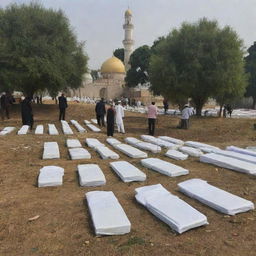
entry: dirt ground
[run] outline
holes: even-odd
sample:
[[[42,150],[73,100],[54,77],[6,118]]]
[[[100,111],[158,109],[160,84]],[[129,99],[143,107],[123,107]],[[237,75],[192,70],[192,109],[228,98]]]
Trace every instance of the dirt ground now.
[[[256,177],[202,163],[196,158],[191,157],[185,161],[177,161],[164,157],[164,151],[156,155],[149,153],[149,157],[158,157],[186,168],[190,171],[189,175],[172,178],[156,173],[141,166],[139,159],[131,159],[119,152],[121,159],[129,161],[147,174],[146,182],[123,183],[109,167],[109,160],[102,160],[92,149],[88,149],[92,156],[92,160],[70,160],[65,143],[66,138],[78,138],[88,150],[84,143],[84,139],[88,137],[96,138],[105,143],[106,137],[106,130],[98,134],[91,132],[80,134],[73,127],[74,135],[63,135],[58,118],[58,107],[54,104],[34,105],[35,125],[42,124],[54,123],[60,132],[60,136],[40,135],[31,134],[18,136],[15,132],[0,138],[0,256],[38,255],[42,256],[85,255],[200,255],[214,256],[219,255],[255,255],[256,249],[256,210],[234,216],[226,216],[184,195],[177,190],[177,183],[192,178],[202,178],[211,184],[254,202],[256,197]],[[245,146],[256,145],[256,132],[253,128],[254,119],[191,118],[191,130],[180,130],[175,128],[180,120],[176,117],[166,116],[159,116],[157,123],[156,135],[166,135],[185,140],[191,140],[204,142],[223,148],[229,145]],[[170,192],[178,196],[207,216],[209,225],[197,228],[179,235],[174,232],[165,224],[159,220],[134,200],[134,189],[138,187],[160,183]],[[124,209],[132,225],[131,233],[125,235],[96,237],[91,222],[86,201],[84,198],[85,192],[99,190],[113,191]],[[76,166],[83,163],[98,163],[106,176],[107,184],[101,187],[79,187]],[[63,186],[55,187],[37,188],[37,180],[39,169],[46,165],[57,165],[65,168],[65,172]],[[116,134],[113,136],[123,141],[126,136],[133,136],[138,138],[142,134],[147,134],[147,121],[144,114],[126,113],[125,121],[126,135]],[[94,118],[94,105],[74,103],[67,110],[67,120],[74,119],[82,124],[82,120]],[[61,156],[60,160],[42,160],[43,143],[49,141],[57,141],[60,147]],[[0,123],[0,128],[7,126],[21,127],[19,105],[12,108],[11,119]],[[37,215],[41,216],[32,222],[27,219]]]

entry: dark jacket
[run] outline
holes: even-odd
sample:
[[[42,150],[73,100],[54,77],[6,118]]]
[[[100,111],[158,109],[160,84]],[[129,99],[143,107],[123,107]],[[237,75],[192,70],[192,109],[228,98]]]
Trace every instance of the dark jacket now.
[[[102,116],[100,115],[105,115],[106,113],[105,105],[104,101],[101,101],[97,103],[95,109],[97,115]]]
[[[60,96],[58,99],[59,103],[59,107],[60,109],[64,109],[68,107],[66,98],[64,96]]]
[[[27,97],[21,102],[21,107],[22,123],[24,125],[32,125],[33,123],[33,115],[31,103],[31,99]]]
[[[109,108],[107,111],[107,124],[114,124],[115,116],[115,110],[113,108]]]
[[[9,104],[7,103],[9,103],[8,100],[7,96],[3,94],[0,99],[1,108],[5,109]]]

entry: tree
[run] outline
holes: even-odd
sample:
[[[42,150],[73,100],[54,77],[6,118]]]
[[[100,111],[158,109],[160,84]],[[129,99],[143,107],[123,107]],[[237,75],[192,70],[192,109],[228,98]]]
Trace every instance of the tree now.
[[[154,41],[152,46],[151,47],[151,53],[155,53],[155,49],[157,45],[165,39],[165,38],[166,37],[163,36],[159,37]]]
[[[124,62],[124,48],[120,48],[116,49],[113,53],[114,56],[118,58],[123,62]]]
[[[143,84],[149,81],[148,73],[149,61],[151,53],[150,47],[146,45],[145,45],[138,48],[131,54],[129,64],[130,62],[131,67],[128,71],[125,80],[128,86],[130,87],[134,87],[138,85],[139,84]]]
[[[69,22],[62,12],[43,8],[39,3],[31,3],[28,5],[23,4],[21,5],[14,4],[10,5],[5,9],[1,9],[0,14],[0,57],[1,63],[0,82],[3,87],[7,87],[11,90],[18,90],[24,92],[25,95],[32,96],[37,91],[46,89],[53,95],[59,91],[69,88],[77,88],[81,85],[82,79],[82,75],[87,71],[87,57],[83,52],[83,43],[78,43],[76,37],[70,27]]]
[[[250,95],[253,99],[253,101],[252,108],[255,109],[256,105],[256,43],[255,41],[253,45],[249,47],[248,52],[249,53],[245,58],[245,69],[248,75],[248,87],[246,88],[246,92],[245,96],[250,97]]]
[[[226,95],[234,95],[238,96],[242,94],[246,85],[246,80],[244,72],[243,51],[243,44],[236,33],[231,28],[227,26],[222,29],[219,27],[216,21],[209,21],[204,18],[193,24],[183,23],[179,30],[175,29],[164,39],[157,44],[150,60],[150,67],[149,72],[152,90],[160,92],[165,97],[170,99],[174,102],[180,104],[190,98],[195,106],[197,115],[200,116],[203,107],[209,97],[218,98],[222,98]]]

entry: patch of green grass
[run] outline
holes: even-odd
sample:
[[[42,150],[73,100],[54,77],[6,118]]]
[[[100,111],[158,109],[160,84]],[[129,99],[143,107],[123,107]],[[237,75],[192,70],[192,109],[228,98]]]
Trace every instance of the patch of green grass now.
[[[119,247],[129,246],[128,247],[135,245],[142,245],[146,243],[146,241],[142,238],[136,236],[134,237],[130,237],[126,242],[122,243]]]

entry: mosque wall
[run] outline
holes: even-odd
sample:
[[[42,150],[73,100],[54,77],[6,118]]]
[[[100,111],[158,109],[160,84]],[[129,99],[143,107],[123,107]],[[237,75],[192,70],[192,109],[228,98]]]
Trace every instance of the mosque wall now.
[[[72,97],[76,96],[81,98],[81,97],[100,98],[111,99],[120,98],[122,95],[123,97],[123,87],[120,85],[112,84],[114,85],[103,85],[105,84],[99,85],[100,84],[96,85],[95,83],[91,83],[84,86],[83,87],[73,91],[70,91],[70,95],[68,96]]]

